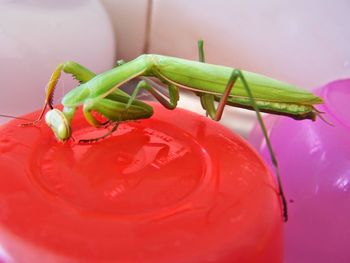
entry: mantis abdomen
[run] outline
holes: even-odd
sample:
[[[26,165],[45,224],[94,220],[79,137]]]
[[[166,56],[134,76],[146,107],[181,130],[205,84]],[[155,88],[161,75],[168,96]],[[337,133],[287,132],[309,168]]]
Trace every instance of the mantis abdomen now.
[[[299,89],[295,86],[254,73],[242,71],[250,87],[257,105],[261,111],[288,116],[297,119],[315,119],[316,113],[313,105],[322,103],[322,99],[309,92]],[[183,88],[204,93],[215,95],[217,101],[219,100],[225,89],[233,69],[233,68],[197,62],[176,58],[157,55],[145,55],[150,57],[154,65],[150,75],[154,75]],[[253,109],[250,99],[244,87],[241,79],[237,79],[227,101],[228,105],[249,109]]]

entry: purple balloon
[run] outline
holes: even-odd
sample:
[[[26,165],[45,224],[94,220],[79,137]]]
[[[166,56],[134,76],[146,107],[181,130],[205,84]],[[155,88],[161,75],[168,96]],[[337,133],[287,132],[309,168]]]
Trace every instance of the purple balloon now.
[[[334,262],[341,263],[350,262],[350,78],[333,82],[315,91],[320,96],[324,99],[324,104],[316,107],[323,112],[323,117],[334,126],[329,125],[319,118],[314,122],[310,121],[296,121],[290,118],[269,116],[265,119],[273,147],[279,164],[285,193],[289,201],[289,220],[285,225],[285,263],[308,263],[312,262],[325,263]],[[249,140],[261,154],[272,167],[265,141],[257,124],[249,136]]]

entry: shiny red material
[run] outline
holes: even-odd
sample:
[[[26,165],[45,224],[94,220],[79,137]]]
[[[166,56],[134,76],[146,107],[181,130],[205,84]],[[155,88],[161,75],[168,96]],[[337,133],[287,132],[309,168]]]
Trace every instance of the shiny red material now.
[[[0,128],[0,258],[5,262],[221,262],[282,262],[282,227],[281,209],[274,182],[269,171],[256,153],[244,141],[222,126],[204,117],[179,109],[170,111],[154,104],[156,114],[150,119],[122,123],[119,128],[112,136],[93,144],[77,144],[78,139],[92,138],[102,134],[107,130],[93,128],[87,124],[80,112],[75,116],[73,123],[73,134],[75,141],[71,140],[65,143],[58,142],[48,127],[42,122],[36,127],[19,127],[20,120],[13,121]],[[37,113],[25,117],[33,120]]]

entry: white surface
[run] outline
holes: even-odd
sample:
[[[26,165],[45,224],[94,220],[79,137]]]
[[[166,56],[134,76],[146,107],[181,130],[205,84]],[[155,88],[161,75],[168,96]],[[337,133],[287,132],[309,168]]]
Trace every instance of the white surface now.
[[[119,59],[130,60],[135,58],[139,55],[143,53],[143,50],[145,38],[145,34],[146,24],[145,26],[148,0],[134,0],[130,1],[124,0],[100,0],[109,14],[115,30],[116,38],[118,41],[117,51]]]
[[[116,46],[111,23],[101,4],[95,0],[78,0],[72,1],[66,0],[54,1],[38,0],[16,1],[5,0],[0,2],[0,114],[18,115],[36,110],[43,106],[44,98],[44,90],[50,76],[56,65],[67,60],[74,60],[97,72],[101,72],[111,67],[114,63]],[[58,104],[63,94],[76,85],[70,76],[63,76],[56,93],[55,100]],[[0,122],[4,122],[8,119],[0,118]]]

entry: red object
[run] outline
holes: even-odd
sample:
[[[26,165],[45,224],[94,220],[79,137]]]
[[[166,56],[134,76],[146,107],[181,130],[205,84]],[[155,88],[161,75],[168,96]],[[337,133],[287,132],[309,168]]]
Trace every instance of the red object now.
[[[88,126],[81,113],[77,113],[73,121],[73,134],[75,142],[71,140],[65,143],[58,142],[48,127],[42,122],[36,127],[19,127],[20,120],[15,120],[0,128],[0,255],[5,262],[206,262],[282,262],[282,224],[280,203],[271,174],[254,150],[241,139],[219,124],[201,116],[179,109],[170,111],[154,104],[155,115],[149,119],[122,123],[113,135],[97,143],[82,145],[77,143],[78,139],[95,137],[106,131]],[[25,116],[33,120],[38,113]]]

